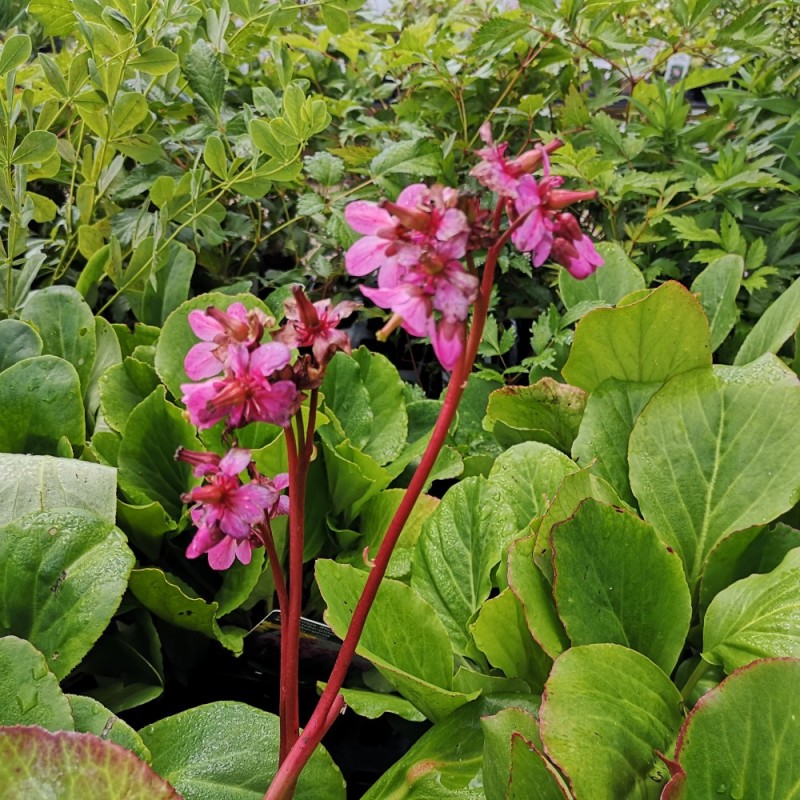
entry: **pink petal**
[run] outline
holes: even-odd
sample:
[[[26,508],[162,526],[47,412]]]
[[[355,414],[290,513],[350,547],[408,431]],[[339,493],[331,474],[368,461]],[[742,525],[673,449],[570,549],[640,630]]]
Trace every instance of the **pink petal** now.
[[[461,356],[464,348],[465,328],[464,323],[448,323],[443,320],[437,325],[431,324],[429,334],[436,356],[444,368],[449,371],[453,369]]]
[[[188,321],[193,332],[201,339],[205,341],[212,341],[214,337],[224,332],[220,323],[207,315],[203,310],[196,309],[189,312]]]
[[[358,233],[371,235],[377,233],[379,229],[395,226],[396,220],[384,209],[375,203],[364,201],[356,201],[347,205],[344,213],[345,219],[350,227]]]
[[[350,247],[345,254],[345,266],[348,273],[355,276],[363,276],[381,267],[386,261],[386,250],[391,242],[376,236],[365,236]]]
[[[220,460],[219,467],[219,471],[225,475],[232,477],[236,477],[248,467],[251,459],[251,451],[241,448],[233,448]]]
[[[228,569],[232,564],[235,559],[237,544],[236,540],[230,537],[226,536],[219,543],[208,551],[209,566],[213,569],[218,571]]]
[[[264,376],[268,376],[287,365],[291,359],[291,352],[285,344],[278,342],[271,342],[261,346],[251,353],[250,364],[251,368],[256,370]]]
[[[192,380],[203,380],[218,375],[223,369],[223,363],[216,357],[215,353],[219,346],[211,341],[204,341],[193,346],[187,354],[184,363],[184,369],[188,377]]]
[[[415,208],[426,200],[429,190],[425,184],[419,183],[410,185],[402,190],[397,199],[397,204],[405,208]]]
[[[249,540],[245,540],[238,543],[236,549],[236,556],[241,563],[246,565],[251,562],[252,554],[252,544]]]
[[[447,210],[440,221],[436,231],[436,238],[444,241],[460,234],[468,234],[469,230],[469,225],[465,214],[461,210],[451,208]]]
[[[287,381],[280,381],[265,387],[260,391],[256,392],[247,408],[247,422],[261,421],[267,422],[284,427],[289,424],[290,419],[293,414],[297,391],[294,383]]]
[[[186,558],[193,559],[198,557],[216,545],[220,539],[220,535],[215,528],[200,527],[188,547],[186,553]]]

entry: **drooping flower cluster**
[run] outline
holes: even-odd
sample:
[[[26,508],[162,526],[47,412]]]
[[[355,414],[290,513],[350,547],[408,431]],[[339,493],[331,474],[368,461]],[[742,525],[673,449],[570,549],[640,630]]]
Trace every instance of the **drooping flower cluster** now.
[[[378,269],[378,288],[361,287],[362,292],[380,307],[390,309],[394,315],[382,332],[384,336],[400,325],[413,336],[429,336],[436,354],[444,367],[451,370],[462,353],[469,307],[477,297],[478,278],[466,270],[460,260],[466,255],[471,229],[466,215],[460,207],[458,191],[438,186],[429,188],[423,184],[415,184],[403,190],[395,203],[352,202],[345,210],[345,218],[353,229],[365,235],[349,249],[345,257],[345,265],[350,274],[361,277]]]
[[[335,329],[341,320],[350,315],[359,304],[346,302],[333,307],[327,299],[312,305],[300,287],[286,304],[287,322],[283,328],[271,334],[273,341],[260,341],[275,322],[260,310],[247,311],[241,303],[233,303],[226,312],[213,307],[189,312],[188,321],[199,342],[190,349],[183,364],[188,377],[199,382],[181,385],[189,420],[200,429],[207,429],[224,420],[226,437],[251,422],[266,422],[287,427],[304,397],[300,390],[309,386],[309,374],[314,373],[312,385],[319,385],[324,367],[337,350],[351,352],[347,333]],[[237,559],[246,565],[251,559],[252,548],[263,544],[258,528],[268,519],[288,512],[288,498],[280,493],[288,486],[288,475],[283,474],[270,478],[259,474],[252,464],[249,451],[234,446],[224,455],[180,449],[175,457],[192,465],[195,476],[204,478],[204,484],[183,495],[184,502],[193,503],[190,514],[197,531],[186,552],[190,559],[207,553],[211,568],[225,570]],[[293,366],[291,348],[310,348],[312,354],[300,356]],[[247,469],[251,481],[244,483],[240,476]]]
[[[180,449],[176,456],[179,460],[192,464],[197,477],[204,477],[206,482],[181,497],[187,503],[194,503],[190,513],[197,532],[187,550],[187,558],[196,558],[207,552],[210,566],[217,570],[228,569],[236,558],[244,564],[250,564],[253,547],[263,544],[254,528],[265,519],[288,513],[288,499],[279,493],[288,486],[288,475],[282,473],[271,480],[262,476],[243,484],[239,476],[251,465],[251,452],[245,449],[233,448],[224,456]]]
[[[360,286],[362,293],[380,307],[391,310],[393,315],[378,336],[382,338],[399,326],[414,336],[429,336],[438,359],[446,369],[452,369],[462,355],[470,306],[478,298],[478,277],[461,262],[469,252],[487,242],[486,212],[472,199],[451,188],[413,184],[402,191],[395,202],[354,201],[345,208],[345,219],[362,237],[344,254],[347,272],[358,278],[378,270],[377,287]],[[533,266],[540,267],[549,257],[564,266],[574,277],[585,278],[603,264],[590,238],[582,233],[575,217],[562,210],[573,203],[594,198],[597,192],[560,190],[564,178],[550,175],[549,154],[563,144],[557,140],[528,151],[515,158],[506,158],[507,144],[494,144],[488,123],[479,130],[486,147],[476,151],[481,161],[470,173],[486,187],[497,194],[512,226],[511,239],[517,248],[531,255]],[[543,165],[544,175],[538,183],[530,173]]]
[[[540,267],[549,257],[563,266],[576,278],[585,279],[604,263],[590,238],[581,232],[577,219],[572,214],[563,211],[568,205],[596,198],[596,191],[578,191],[562,190],[563,178],[550,175],[549,154],[563,145],[557,140],[524,153],[515,159],[505,159],[507,144],[495,145],[487,122],[480,128],[480,135],[487,147],[477,151],[482,160],[471,172],[482,184],[513,203],[512,221],[519,219],[518,226],[512,233],[512,242],[522,252],[530,252],[533,267]],[[538,182],[529,172],[543,164],[543,176]]]

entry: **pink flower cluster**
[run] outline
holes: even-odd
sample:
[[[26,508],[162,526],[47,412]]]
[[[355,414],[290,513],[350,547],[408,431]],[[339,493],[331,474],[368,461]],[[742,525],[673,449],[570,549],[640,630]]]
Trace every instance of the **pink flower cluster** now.
[[[190,420],[200,429],[208,428],[228,417],[227,429],[232,429],[257,421],[286,426],[296,409],[297,389],[291,380],[276,379],[276,374],[289,364],[292,355],[286,345],[278,342],[260,343],[268,318],[260,311],[248,312],[240,303],[233,303],[226,313],[214,308],[189,313],[189,323],[195,333],[202,341],[191,349],[185,358],[185,371],[190,378],[212,378],[204,382],[183,384],[181,388],[184,393],[182,399],[187,408]]]
[[[345,209],[345,218],[353,229],[365,235],[346,252],[345,265],[349,274],[360,277],[378,269],[378,288],[361,287],[362,292],[380,307],[390,309],[394,315],[382,332],[384,336],[400,325],[413,336],[429,336],[436,354],[445,369],[452,369],[463,352],[467,316],[478,291],[478,278],[464,269],[460,260],[466,255],[471,229],[466,214],[458,207],[459,195],[455,190],[438,186],[429,188],[423,184],[415,184],[403,190],[395,203],[387,201],[381,204],[364,201],[353,202]]]
[[[452,369],[463,353],[469,307],[478,298],[478,277],[463,266],[462,259],[487,238],[483,224],[486,214],[471,200],[451,188],[413,184],[402,191],[395,202],[354,201],[345,208],[345,218],[351,228],[363,235],[345,254],[345,266],[349,274],[360,277],[378,270],[377,289],[361,285],[361,291],[381,308],[392,310],[392,317],[379,334],[381,339],[400,326],[414,336],[429,336],[436,355],[446,369]],[[561,191],[562,178],[549,175],[549,154],[563,144],[557,140],[511,159],[506,157],[507,144],[494,145],[488,122],[479,130],[486,147],[476,151],[481,161],[470,173],[499,197],[512,226],[511,238],[517,249],[531,254],[533,265],[539,268],[549,257],[562,265],[579,280],[593,273],[603,262],[590,238],[581,232],[577,220],[563,209],[575,202],[595,198],[595,191]],[[530,173],[543,164],[544,176],[538,183]]]
[[[206,482],[183,496],[184,502],[194,503],[190,513],[197,532],[187,550],[187,558],[196,558],[207,552],[210,566],[217,571],[229,568],[237,558],[244,564],[250,564],[253,547],[263,544],[253,528],[266,519],[288,513],[288,498],[279,493],[288,486],[288,475],[282,474],[270,480],[262,476],[245,484],[240,480],[240,474],[250,467],[251,459],[250,451],[233,447],[224,457],[213,453],[179,450],[176,458],[193,465],[194,475],[204,477]]]
[[[507,160],[505,154],[508,144],[494,145],[490,128],[487,122],[479,130],[486,147],[477,151],[482,160],[471,172],[482,184],[513,204],[512,222],[517,221],[517,227],[512,233],[512,242],[522,252],[531,252],[533,267],[540,267],[549,257],[563,266],[577,279],[585,279],[604,263],[590,238],[581,231],[576,217],[562,210],[575,203],[596,198],[596,191],[578,191],[560,190],[564,178],[550,175],[549,154],[563,145],[558,140],[524,153],[516,159]],[[544,175],[538,183],[529,172],[542,164],[544,168]]]
[[[200,383],[186,383],[181,386],[189,420],[200,429],[207,429],[226,419],[225,434],[252,422],[265,422],[287,427],[303,398],[297,387],[306,388],[312,371],[318,386],[319,375],[336,350],[350,351],[349,337],[336,329],[340,321],[350,315],[359,304],[346,302],[333,307],[328,299],[312,304],[299,287],[286,302],[287,324],[266,343],[260,342],[274,321],[259,310],[248,311],[241,303],[233,303],[226,312],[213,307],[190,312],[188,320],[193,332],[201,341],[190,349],[183,364],[188,377]],[[236,558],[247,565],[253,547],[263,544],[256,527],[267,519],[288,512],[288,498],[279,493],[288,486],[288,476],[283,474],[270,479],[251,469],[250,451],[234,447],[225,455],[181,449],[175,457],[192,465],[195,476],[204,478],[206,482],[183,496],[184,502],[194,503],[190,513],[197,530],[186,554],[193,559],[207,552],[211,568],[219,570],[228,569]],[[311,355],[301,356],[292,367],[290,347],[311,348]],[[239,476],[246,470],[251,471],[251,480],[244,484]]]

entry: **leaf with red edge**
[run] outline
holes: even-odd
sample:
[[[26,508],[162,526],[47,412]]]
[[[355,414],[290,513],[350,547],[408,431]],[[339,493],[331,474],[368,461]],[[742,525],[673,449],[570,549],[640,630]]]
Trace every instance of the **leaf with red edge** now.
[[[93,735],[63,731],[52,733],[38,727],[15,727],[0,729],[0,785],[4,790],[4,797],[15,798],[56,797],[60,800],[85,800],[89,798],[102,798],[106,800],[181,800],[181,796],[146,764],[124,748]]]
[[[800,763],[796,756],[800,746],[800,659],[767,659],[754,662],[736,671],[698,701],[680,731],[676,752],[677,765],[669,764],[673,776],[662,793],[662,800],[693,800],[697,798],[719,798],[735,800],[795,800],[800,790]]]

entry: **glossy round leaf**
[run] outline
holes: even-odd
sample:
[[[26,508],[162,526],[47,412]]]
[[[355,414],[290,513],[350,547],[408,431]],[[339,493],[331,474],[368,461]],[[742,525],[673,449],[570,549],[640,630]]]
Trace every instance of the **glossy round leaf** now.
[[[629,450],[631,485],[644,518],[652,523],[660,537],[680,554],[693,591],[712,548],[729,533],[768,522],[792,507],[800,497],[800,427],[782,424],[782,420],[800,418],[800,385],[729,383],[716,377],[711,370],[698,370],[672,378],[651,400],[632,429]]]
[[[182,800],[179,794],[153,772],[151,768],[125,748],[87,733],[64,732],[51,733],[36,727],[14,727],[0,730],[0,784],[5,791],[5,796],[19,798],[57,798],[61,800],[86,800],[91,797],[106,800]]]
[[[562,371],[564,378],[573,385],[591,392],[608,379],[638,382],[663,382],[675,375],[711,364],[710,336],[708,322],[697,298],[677,282],[667,282],[637,302],[611,309],[597,309],[587,314],[577,325],[569,358]]]
[[[623,382],[611,379],[603,383],[589,396],[578,433],[572,447],[572,456],[581,466],[590,467],[594,474],[606,480],[627,503],[636,503],[630,487],[628,456],[628,448],[631,431],[642,410],[660,387],[661,383],[645,383]]]
[[[486,800],[481,777],[483,759],[484,737],[481,718],[497,713],[510,705],[531,715],[536,715],[539,700],[529,695],[506,695],[498,694],[476,700],[457,710],[436,724],[419,739],[364,795],[363,800],[387,800],[391,798],[417,800]]]
[[[508,449],[496,459],[489,476],[489,482],[501,492],[502,500],[513,514],[517,531],[526,528],[534,518],[544,513],[550,500],[554,498],[565,476],[578,470],[577,465],[561,452],[547,445],[537,442],[524,442]]]
[[[795,800],[800,782],[800,762],[797,757],[800,745],[800,659],[776,659],[755,662],[735,672],[699,700],[681,729],[676,753],[677,771],[663,794],[663,800],[704,800],[714,798],[737,800]]]
[[[703,633],[704,659],[709,662],[722,665],[728,673],[759,658],[788,656],[800,657],[800,547],[790,551],[779,566],[767,574],[753,575],[736,582],[718,594],[711,603],[705,616]]]
[[[96,334],[94,316],[89,306],[77,290],[67,286],[51,286],[33,293],[24,306],[21,317],[35,326],[43,342],[43,353],[60,357],[71,363],[79,374],[82,391],[86,390],[96,354]]]
[[[152,768],[187,798],[194,800],[261,800],[278,767],[279,735],[278,717],[247,705],[234,702],[217,702],[190,709],[147,726],[139,732],[152,755]],[[294,800],[344,800],[345,792],[341,774],[324,749],[319,747],[300,776]]]
[[[70,706],[66,697],[60,689],[57,677],[48,669],[44,655],[29,642],[15,636],[3,636],[0,640],[0,727],[18,725],[34,725],[51,730],[73,730],[74,724]]]
[[[0,372],[21,360],[41,355],[43,347],[41,338],[34,327],[18,320],[6,319],[0,321]]]
[[[192,473],[191,465],[174,459],[176,450],[181,446],[191,450],[203,450],[194,428],[186,419],[179,408],[166,400],[164,387],[159,387],[132,410],[126,423],[126,433],[122,440],[118,457],[120,487],[133,503],[145,505],[154,501],[159,502],[167,513],[175,520],[179,519],[183,511],[182,495],[200,482]]]
[[[551,536],[555,577],[553,589],[559,615],[574,646],[605,642],[624,645],[645,655],[668,673],[673,669],[684,646],[691,618],[691,599],[680,559],[662,543],[651,526],[628,512],[588,499],[581,504],[574,517],[554,527]]]
[[[0,452],[57,455],[58,440],[64,435],[74,445],[83,445],[85,438],[85,416],[79,375],[70,363],[51,354],[21,360],[0,373],[0,417],[4,421],[0,428]]]
[[[361,637],[358,652],[378,667],[405,697],[430,718],[441,718],[474,697],[451,691],[453,675],[453,655],[446,629],[431,607],[408,586],[392,580],[383,580]],[[366,572],[321,558],[316,563],[316,580],[327,606],[325,618],[339,637],[344,637],[356,604],[366,582]]]
[[[42,511],[57,508],[80,508],[94,513],[113,524],[116,511],[116,471],[110,467],[76,459],[14,454],[0,454],[0,483],[4,488],[0,501],[0,524],[4,524],[16,518],[35,511]]]
[[[104,740],[110,741],[133,752],[138,757],[146,761],[150,762],[150,754],[136,731],[99,702],[91,697],[69,694],[67,698],[74,720],[74,728],[77,732],[93,734]]]
[[[0,633],[9,633],[29,639],[46,657],[49,668],[60,678],[68,675],[83,658],[105,629],[120,604],[134,560],[123,535],[109,522],[89,512],[76,509],[31,513],[0,528],[0,572],[5,578],[0,584]]]
[[[574,797],[595,800],[657,800],[667,779],[667,770],[655,752],[669,753],[683,719],[680,693],[665,674],[645,656],[617,644],[594,644],[569,649],[556,660],[547,683],[540,713],[540,731],[546,754],[569,780]]]
[[[444,624],[457,653],[466,655],[469,638],[466,624],[488,598],[492,588],[491,574],[500,560],[503,548],[512,538],[516,530],[513,520],[502,504],[499,492],[483,478],[468,478],[451,488],[423,527],[413,558],[411,584],[414,590],[433,607]]]

